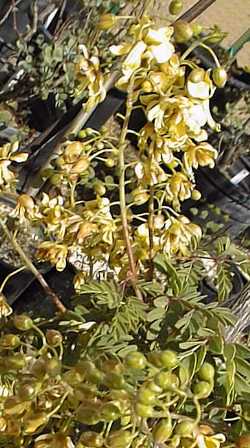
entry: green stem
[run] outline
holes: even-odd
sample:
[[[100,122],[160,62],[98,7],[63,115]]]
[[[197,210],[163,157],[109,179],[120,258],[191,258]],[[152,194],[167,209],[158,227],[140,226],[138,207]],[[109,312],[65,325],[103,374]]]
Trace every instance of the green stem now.
[[[24,270],[26,268],[23,266],[19,268],[12,272],[8,275],[6,277],[2,283],[0,288],[0,292],[1,294],[6,284],[11,277]]]
[[[124,237],[128,256],[131,276],[131,282],[133,286],[135,292],[138,299],[142,300],[142,296],[138,288],[137,283],[137,274],[136,265],[132,248],[129,231],[128,225],[126,200],[125,191],[125,160],[126,138],[128,129],[129,121],[132,112],[133,106],[133,98],[132,100],[134,81],[134,77],[132,76],[129,83],[128,90],[126,105],[126,113],[124,118],[123,125],[120,136],[118,148],[119,148],[119,158],[118,156],[119,164],[119,196],[121,213],[121,217]]]
[[[14,249],[19,255],[22,261],[26,267],[30,270],[41,285],[54,304],[60,312],[65,313],[66,309],[65,307],[56,294],[49,286],[44,278],[31,261],[27,256],[21,247],[18,243],[12,236],[8,228],[4,222],[0,218],[0,224],[6,236],[10,242]]]
[[[237,54],[245,44],[246,43],[250,41],[250,27],[239,39],[235,41],[228,51],[230,59],[232,58],[233,59],[235,58]]]

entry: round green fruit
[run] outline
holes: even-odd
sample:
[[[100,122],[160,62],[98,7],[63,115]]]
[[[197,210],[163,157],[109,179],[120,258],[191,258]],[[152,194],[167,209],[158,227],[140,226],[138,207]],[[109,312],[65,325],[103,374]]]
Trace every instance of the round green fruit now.
[[[195,425],[194,421],[190,420],[183,420],[183,421],[177,424],[175,428],[175,434],[180,435],[178,436],[184,437],[191,436],[194,430],[195,426]]]
[[[175,390],[179,385],[179,381],[178,377],[174,374],[170,372],[164,371],[160,371],[162,372],[157,373],[154,378],[154,382],[160,387],[164,390]]]
[[[199,378],[204,381],[211,382],[213,381],[215,373],[215,370],[212,364],[205,362],[200,369],[198,373]]]
[[[193,32],[192,28],[190,24],[184,21],[180,20],[178,20],[174,25],[174,36],[177,43],[184,43],[188,41],[192,38],[193,34]]]
[[[116,431],[110,434],[107,440],[107,442],[106,446],[110,448],[129,448],[131,444],[132,438],[132,436],[130,432],[126,430],[125,431],[119,430],[121,431]]]
[[[217,87],[222,88],[224,87],[227,81],[227,74],[226,70],[222,67],[216,67],[212,72],[212,78],[214,82]]]
[[[136,408],[135,408],[137,416],[145,418],[149,418],[154,416],[154,410],[152,406],[143,404],[138,402],[136,405]]]
[[[171,15],[177,15],[182,11],[183,7],[183,1],[181,0],[172,0],[169,6],[169,11]]]
[[[172,433],[172,427],[171,420],[169,419],[162,419],[153,429],[153,436],[154,442],[158,444],[165,443],[170,437]]]
[[[100,448],[102,447],[104,442],[103,437],[102,435],[93,431],[87,431],[81,434],[79,442],[84,444],[85,446],[93,448]]]
[[[125,361],[127,366],[134,369],[144,369],[146,365],[146,359],[144,355],[142,353],[138,352],[130,352],[126,357]]]
[[[156,394],[152,390],[148,389],[145,387],[141,387],[138,393],[138,399],[140,403],[147,405],[151,405],[155,403],[156,398]]]
[[[193,389],[194,395],[199,399],[204,399],[208,397],[211,393],[213,388],[211,384],[205,381],[201,381],[196,384],[195,385]]]
[[[33,326],[33,321],[29,316],[25,315],[15,315],[13,321],[15,328],[16,328],[21,331],[25,331],[30,330]]]
[[[109,422],[117,420],[121,415],[120,409],[115,405],[112,403],[107,403],[103,405],[100,412],[101,418],[103,420],[106,422]]]
[[[176,352],[169,350],[165,350],[160,353],[160,359],[162,366],[170,370],[176,367],[178,363],[178,360]]]

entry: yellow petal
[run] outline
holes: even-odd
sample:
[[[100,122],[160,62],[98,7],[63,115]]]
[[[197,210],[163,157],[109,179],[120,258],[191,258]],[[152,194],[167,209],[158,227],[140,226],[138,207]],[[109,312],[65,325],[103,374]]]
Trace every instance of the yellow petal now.
[[[153,57],[156,59],[157,63],[164,63],[168,61],[169,61],[175,50],[173,45],[169,42],[170,43],[163,43],[159,45],[151,46],[149,49]]]
[[[127,54],[130,50],[131,48],[131,44],[124,44],[122,45],[112,45],[110,48],[111,54],[112,52],[115,56],[119,56]]]
[[[187,82],[187,91],[190,96],[194,98],[202,99],[206,99],[209,98],[209,93],[210,95],[209,88],[209,84],[203,81],[196,83],[193,82],[189,80]]]

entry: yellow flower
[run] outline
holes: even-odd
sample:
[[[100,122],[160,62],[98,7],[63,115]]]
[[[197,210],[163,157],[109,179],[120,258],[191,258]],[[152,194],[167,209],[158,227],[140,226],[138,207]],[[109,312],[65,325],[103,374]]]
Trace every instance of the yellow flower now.
[[[175,49],[170,40],[174,30],[170,27],[163,27],[156,30],[151,27],[150,19],[145,18],[137,25],[133,25],[131,28],[129,33],[132,38],[132,42],[110,47],[111,53],[115,55],[127,55],[122,64],[122,70],[123,76],[119,79],[118,84],[119,87],[123,86],[124,87],[133,73],[139,69],[143,65],[145,68],[145,62],[149,67],[149,64],[155,62],[159,64],[167,62],[174,53]]]
[[[157,63],[164,63],[168,61],[174,53],[175,51],[174,45],[170,41],[171,37],[173,34],[173,27],[163,27],[156,30],[151,28],[147,31],[145,36],[144,41],[147,45],[147,54],[150,59],[155,59]]]
[[[158,163],[163,162],[167,165],[173,161],[173,153],[169,144],[169,138],[165,135],[160,135],[155,132],[153,124],[147,123],[140,132],[139,136],[138,145],[141,153],[145,153],[148,155],[153,153],[154,158]]]
[[[13,143],[8,143],[0,147],[0,187],[6,188],[8,186],[15,180],[15,176],[13,172],[9,168],[12,162],[13,161],[17,163],[21,163],[27,160],[28,156],[28,153],[21,152],[17,152],[18,148],[18,142]]]
[[[106,95],[106,91],[104,83],[104,78],[101,72],[100,66],[100,62],[98,56],[97,50],[95,49],[96,54],[90,56],[87,49],[85,45],[79,45],[79,54],[76,60],[75,66],[76,76],[78,80],[78,87],[76,90],[76,95],[81,95],[84,90],[88,89],[88,100],[85,106],[87,110],[91,109],[94,105],[100,103],[98,102],[103,101]]]
[[[204,70],[204,74],[203,79],[201,79],[197,82],[192,81],[190,78],[187,80],[186,89],[189,96],[196,99],[205,100],[210,98],[214,93],[215,89],[216,89],[211,80],[209,75],[209,71],[205,72]]]
[[[192,189],[193,191],[194,186],[185,174],[181,172],[178,172],[173,175],[170,178],[167,185],[167,190],[169,197],[170,200],[175,201],[179,201],[177,200],[183,201],[191,197]]]
[[[8,303],[6,298],[3,293],[0,293],[0,318],[9,316],[13,311],[12,309]]]
[[[35,218],[37,212],[37,208],[32,197],[26,194],[23,194],[18,197],[17,204],[15,208],[11,214],[11,216],[20,218],[19,219],[21,224],[27,220],[31,220]]]
[[[184,158],[184,162],[187,169],[189,172],[193,168],[197,169],[200,166],[205,167],[203,166],[208,166],[212,169],[215,165],[215,160],[217,156],[217,152],[209,143],[205,142],[201,142],[201,143],[197,145],[191,144],[185,149]]]
[[[162,241],[164,252],[170,255],[180,255],[187,256],[189,253],[189,246],[193,238],[199,240],[202,235],[200,227],[196,225],[191,223],[187,218],[183,216],[179,216],[179,218],[170,218],[165,224],[165,230],[162,236]]]
[[[135,173],[138,179],[142,181],[145,185],[155,185],[159,183],[164,182],[166,181],[168,176],[167,175],[156,160],[152,158],[152,160],[148,159],[143,162],[138,162],[135,167]]]
[[[52,242],[45,241],[40,244],[38,248],[38,252],[37,255],[38,259],[45,261],[49,261],[52,265],[56,265],[55,266],[58,271],[62,271],[65,269],[68,252],[68,250],[67,246],[63,244],[59,244]]]
[[[197,436],[197,447],[200,448],[220,448],[222,443],[223,444],[226,440],[226,436],[225,438],[224,434],[215,434],[210,436],[206,436],[201,434]]]

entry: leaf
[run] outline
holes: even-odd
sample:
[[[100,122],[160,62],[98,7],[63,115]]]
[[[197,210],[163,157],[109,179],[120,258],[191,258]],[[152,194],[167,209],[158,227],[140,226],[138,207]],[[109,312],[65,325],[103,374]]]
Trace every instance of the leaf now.
[[[237,373],[239,373],[243,376],[244,376],[248,379],[250,379],[250,363],[243,359],[236,357],[236,365]],[[250,389],[250,384],[249,387]]]
[[[249,395],[250,387],[249,382],[248,382],[241,376],[237,373],[236,372],[235,379],[235,387],[236,393],[240,395],[243,394],[248,393]]]
[[[224,340],[221,336],[217,335],[212,337],[209,342],[209,348],[213,353],[218,354],[222,354],[224,351]]]
[[[80,293],[78,297],[80,301],[82,299],[84,300],[84,296],[92,297],[95,303],[101,306],[106,306],[110,309],[113,309],[120,305],[121,300],[121,296],[115,283],[110,281],[102,281],[100,282],[95,281],[88,282],[81,286]]]
[[[166,311],[165,308],[160,308],[160,307],[152,310],[148,313],[147,314],[147,320],[148,322],[152,322],[156,320],[162,320],[165,316]]]
[[[231,275],[230,271],[226,268],[225,264],[222,263],[216,266],[216,273],[215,284],[218,294],[218,298],[219,302],[223,302],[224,301],[228,298],[230,293],[232,289],[232,284]]]
[[[204,362],[206,357],[207,351],[207,346],[203,344],[197,353],[197,357],[196,370],[197,371],[200,369]]]
[[[179,376],[182,386],[186,385],[190,383],[196,371],[197,357],[196,353],[193,353],[193,354],[186,358],[182,359],[181,364],[179,370]]]

